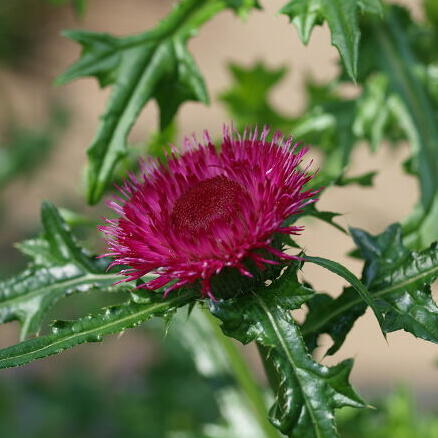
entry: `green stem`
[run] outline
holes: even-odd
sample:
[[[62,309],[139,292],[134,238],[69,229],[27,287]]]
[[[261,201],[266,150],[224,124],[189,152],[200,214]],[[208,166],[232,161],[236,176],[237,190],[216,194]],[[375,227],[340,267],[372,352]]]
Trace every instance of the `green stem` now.
[[[222,349],[226,356],[231,369],[235,378],[249,402],[255,417],[260,427],[264,432],[267,438],[279,438],[278,434],[267,418],[267,409],[265,401],[262,395],[260,387],[254,378],[241,354],[234,343],[223,334],[216,320],[209,311],[203,310],[204,315],[210,324],[216,338],[216,341],[221,345]]]

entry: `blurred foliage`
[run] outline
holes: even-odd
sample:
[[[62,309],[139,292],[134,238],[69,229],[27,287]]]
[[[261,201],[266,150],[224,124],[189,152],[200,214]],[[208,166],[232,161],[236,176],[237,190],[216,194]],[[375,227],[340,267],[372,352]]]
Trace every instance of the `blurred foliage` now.
[[[219,413],[213,392],[214,387],[220,385],[219,381],[209,383],[206,378],[198,374],[185,350],[175,338],[167,337],[156,363],[149,367],[143,367],[143,371],[122,376],[113,376],[105,381],[97,369],[91,369],[81,361],[70,365],[46,380],[37,375],[20,373],[8,379],[5,375],[0,378],[0,436],[14,438],[53,438],[57,437],[74,438],[81,436],[92,438],[168,438],[176,431],[189,431],[194,433],[196,437],[200,436],[204,424],[218,421]]]
[[[409,391],[405,387],[401,387],[391,394],[384,400],[376,403],[376,408],[363,410],[359,411],[350,409],[341,410],[338,415],[338,420],[342,438],[438,438],[438,416],[419,412],[416,407]]]
[[[50,3],[57,6],[62,5],[70,5],[73,9],[75,13],[78,17],[82,17],[85,15],[87,7],[87,0],[46,0]]]
[[[42,34],[41,30],[44,29],[44,23],[50,15],[51,9],[45,0],[4,0],[0,2],[0,64],[19,68],[25,66],[32,71],[32,63],[28,61],[33,58],[34,51],[41,39]]]
[[[12,438],[75,438],[79,436],[94,438],[240,438],[240,435],[231,435],[224,430],[224,422],[214,395],[215,391],[229,387],[229,380],[209,377],[199,374],[191,357],[171,329],[169,334],[161,343],[153,365],[143,365],[137,370],[103,373],[79,360],[53,370],[49,378],[42,377],[38,372],[22,372],[0,376],[0,436]],[[438,438],[438,416],[416,410],[411,394],[405,389],[399,389],[382,401],[375,403],[376,409],[356,410],[345,408],[338,412],[339,431],[342,438]]]
[[[17,178],[24,176],[31,176],[40,166],[46,162],[52,149],[54,148],[62,133],[67,125],[69,116],[65,108],[55,104],[52,108],[47,125],[40,128],[34,127],[30,128],[22,126],[17,123],[10,124],[0,139],[0,190],[2,188]]]

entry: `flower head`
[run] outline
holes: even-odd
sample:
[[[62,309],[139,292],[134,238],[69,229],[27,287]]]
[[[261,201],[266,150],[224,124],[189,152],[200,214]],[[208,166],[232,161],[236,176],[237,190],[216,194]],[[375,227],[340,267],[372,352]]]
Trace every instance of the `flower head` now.
[[[214,298],[211,288],[211,278],[226,268],[235,268],[242,276],[253,277],[247,266],[250,261],[262,270],[266,264],[277,264],[279,259],[297,258],[286,254],[272,244],[275,233],[297,234],[304,228],[299,226],[284,226],[284,221],[301,210],[306,204],[313,202],[316,191],[302,189],[312,177],[300,164],[306,152],[305,147],[299,150],[291,138],[285,139],[277,132],[269,142],[267,128],[259,135],[257,131],[242,136],[225,127],[222,144],[217,149],[206,132],[203,144],[198,144],[195,138],[185,140],[182,152],[173,151],[166,164],[155,161],[143,163],[141,177],[131,176],[120,190],[122,196],[107,204],[120,216],[116,219],[106,219],[107,225],[100,227],[107,237],[108,255],[115,259],[110,266],[121,265],[129,266],[119,272],[125,277],[124,281],[136,280],[151,272],[158,274],[154,279],[139,286],[154,290],[166,286],[165,296],[171,291],[186,285],[200,282],[202,295]]]

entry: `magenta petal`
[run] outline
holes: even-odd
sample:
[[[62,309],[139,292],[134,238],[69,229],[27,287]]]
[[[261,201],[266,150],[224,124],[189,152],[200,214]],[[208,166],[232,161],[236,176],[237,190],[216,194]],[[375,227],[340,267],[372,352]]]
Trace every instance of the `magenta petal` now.
[[[169,149],[167,163],[151,160],[140,162],[140,176],[130,175],[118,192],[122,195],[106,204],[117,213],[117,218],[105,219],[105,225],[99,227],[106,237],[107,247],[106,255],[114,257],[111,266],[122,265],[130,267],[119,272],[127,281],[137,280],[152,271],[158,277],[139,287],[158,289],[168,286],[163,295],[189,284],[200,283],[202,296],[215,299],[211,287],[211,278],[227,267],[235,268],[243,276],[253,276],[244,266],[244,260],[252,259],[259,269],[279,262],[260,256],[263,249],[281,259],[298,259],[300,257],[288,255],[270,246],[274,233],[298,234],[303,230],[302,226],[281,227],[285,219],[300,212],[305,205],[314,201],[318,191],[303,189],[313,175],[308,173],[309,165],[301,167],[306,149],[277,133],[268,141],[269,130],[265,127],[260,134],[257,130],[240,135],[230,127],[225,127],[223,141],[218,149],[212,143],[209,134],[204,132],[203,144],[199,144],[196,138],[186,139],[180,153],[174,147]]]

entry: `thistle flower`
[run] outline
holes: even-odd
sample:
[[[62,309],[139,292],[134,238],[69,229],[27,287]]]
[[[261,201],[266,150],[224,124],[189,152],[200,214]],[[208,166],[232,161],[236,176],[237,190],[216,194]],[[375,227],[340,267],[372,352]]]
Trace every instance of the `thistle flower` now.
[[[195,137],[185,140],[181,152],[173,150],[166,163],[155,161],[141,163],[141,177],[131,175],[120,190],[122,196],[107,203],[120,217],[106,220],[107,225],[99,227],[106,235],[109,256],[115,258],[111,265],[129,266],[120,271],[126,281],[136,280],[152,272],[158,275],[154,279],[138,286],[154,290],[165,286],[164,295],[187,284],[200,283],[202,296],[214,298],[210,280],[226,268],[235,268],[242,276],[252,277],[248,262],[262,269],[268,264],[278,264],[281,259],[297,259],[272,245],[275,233],[298,234],[304,227],[282,225],[287,218],[300,212],[304,206],[314,201],[315,190],[303,191],[303,187],[313,176],[299,166],[307,150],[292,143],[292,138],[284,138],[277,132],[269,142],[267,138],[269,131],[266,127],[260,135],[255,131],[241,135],[225,127],[222,143],[218,149],[205,131],[203,144],[198,144]]]

